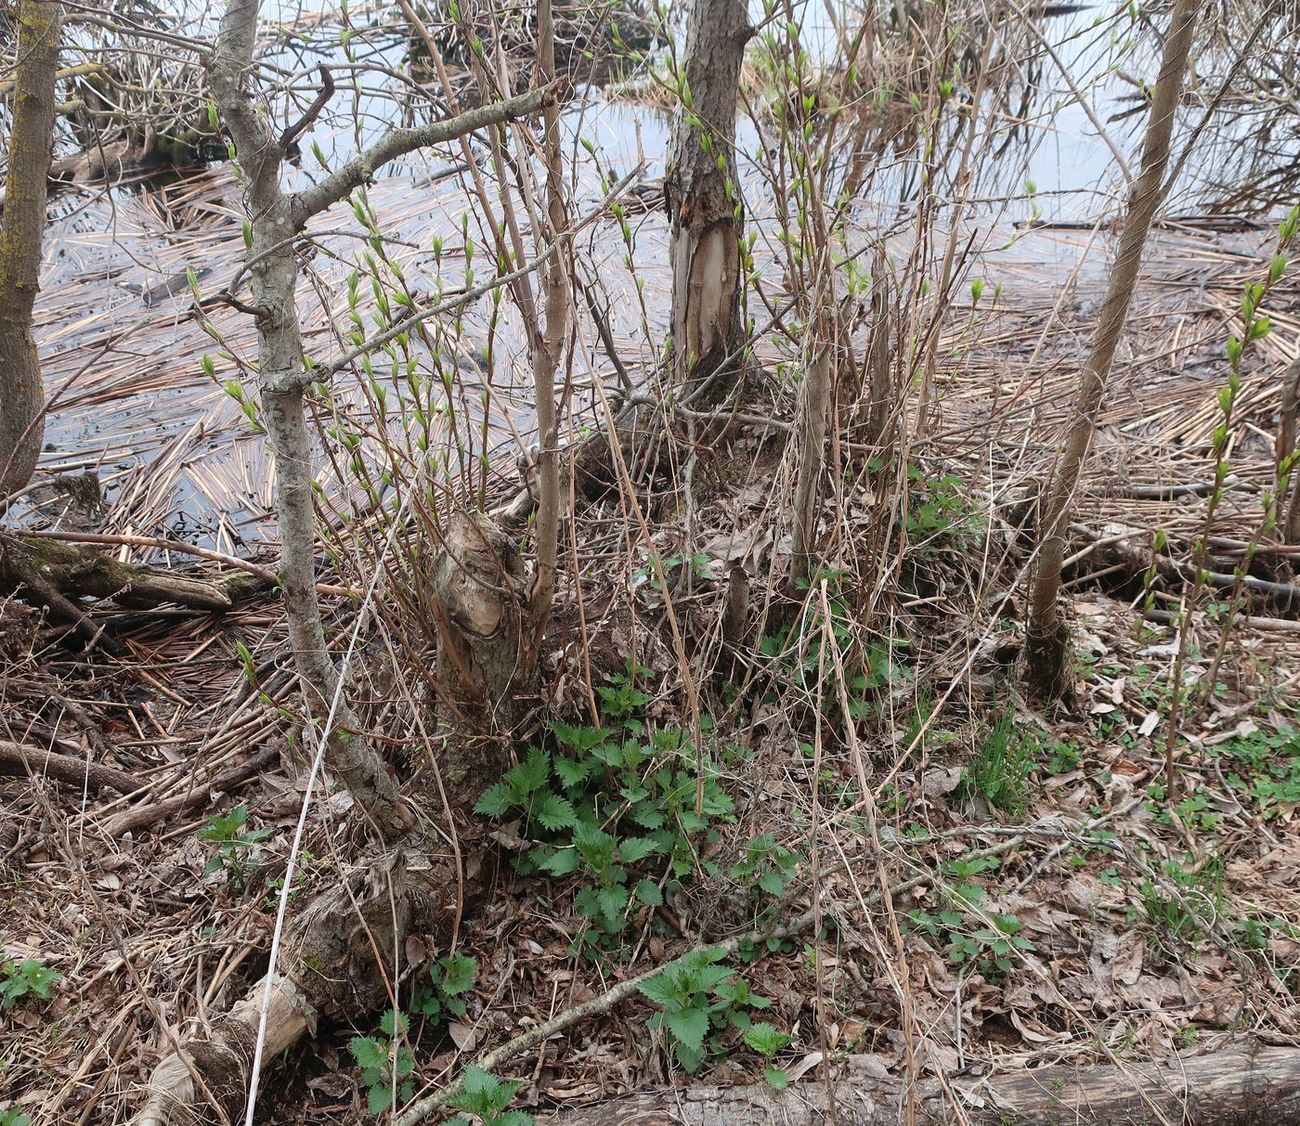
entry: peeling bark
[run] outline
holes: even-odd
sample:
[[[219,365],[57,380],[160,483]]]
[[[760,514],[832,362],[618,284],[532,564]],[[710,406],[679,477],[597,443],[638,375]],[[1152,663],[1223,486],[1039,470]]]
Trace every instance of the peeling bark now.
[[[530,620],[528,575],[516,543],[485,513],[456,513],[450,518],[433,565],[432,590],[442,611],[440,675],[443,691],[443,717],[460,742],[487,746],[480,741],[500,741],[509,736],[519,722],[532,671],[521,663]],[[462,762],[449,764],[454,772],[463,774],[473,760],[463,745],[455,755]]]
[[[865,429],[864,440],[866,444],[886,449],[892,447],[897,426],[894,417],[896,392],[891,350],[890,311],[890,281],[887,264],[883,252],[876,255],[872,278],[871,304],[872,318],[866,356],[866,393],[861,418]]]
[[[792,553],[792,579],[797,583],[808,579],[819,557],[816,547],[817,518],[821,505],[820,483],[825,460],[825,450],[832,395],[831,347],[823,342],[805,375],[799,393],[798,468],[793,502]]]
[[[753,34],[744,0],[698,0],[691,13],[684,73],[688,95],[675,115],[665,180],[665,199],[671,231],[670,256],[673,277],[672,330],[677,382],[698,386],[716,377],[730,382],[739,370],[744,331],[740,308],[741,243],[743,216],[734,152],[739,77],[745,45]]]

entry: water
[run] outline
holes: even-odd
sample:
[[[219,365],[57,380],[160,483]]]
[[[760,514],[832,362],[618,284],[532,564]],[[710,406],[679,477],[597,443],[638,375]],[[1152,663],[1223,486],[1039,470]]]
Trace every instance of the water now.
[[[223,355],[256,356],[251,319],[227,309],[212,313],[215,343],[188,312],[188,293],[167,294],[167,282],[189,269],[207,270],[201,290],[214,293],[232,277],[243,255],[241,191],[228,166],[215,165],[183,177],[106,190],[92,186],[57,198],[52,204],[37,328],[49,390],[59,394],[49,418],[44,469],[94,471],[104,479],[115,505],[113,531],[174,535],[235,551],[271,535],[271,470],[261,436],[249,430],[238,403],[204,375],[199,361],[212,354],[221,382],[239,377],[235,364]],[[980,163],[963,218],[989,271],[1010,260],[1042,267],[1044,284],[1054,284],[1082,260],[1098,276],[1105,264],[1104,246],[1074,233],[1024,229],[1025,221],[1095,221],[1114,212],[1123,187],[1114,156],[1056,66],[1043,54],[1025,69],[1016,112],[990,117],[1000,156]],[[414,154],[381,172],[366,193],[393,242],[389,252],[416,290],[428,297],[464,283],[463,222],[480,248],[474,279],[488,277],[487,234],[460,178],[448,177],[448,154]],[[472,423],[468,451],[452,451],[452,462],[528,441],[532,408],[526,348],[507,301],[494,324],[490,300],[483,299],[458,324],[442,325],[439,346],[457,354],[456,418]],[[1131,114],[1132,77],[1149,79],[1157,68],[1153,40],[1134,33],[1124,13],[1098,22],[1099,9],[1086,9],[1044,22],[1047,36],[1117,148],[1132,155],[1145,114]],[[627,363],[652,366],[667,325],[667,229],[663,215],[654,210],[632,217],[633,258],[644,288],[639,292],[617,224],[603,220],[585,230],[579,246],[609,293],[612,326]],[[307,185],[319,175],[318,154],[334,168],[394,120],[414,122],[430,111],[403,97],[400,83],[371,73],[355,87],[340,73],[333,117],[326,116],[301,140],[302,158],[284,173],[289,191]],[[316,223],[321,248],[306,266],[299,297],[308,352],[319,359],[340,352],[349,309],[345,281],[366,250],[346,205],[338,205]],[[593,87],[566,113],[566,133],[590,141],[613,176],[644,162],[647,178],[662,176],[670,119],[660,110],[613,100]],[[1168,209],[1172,213],[1210,207],[1228,179],[1237,188],[1260,161],[1256,120],[1222,113],[1203,148],[1208,158],[1187,163]],[[912,212],[919,191],[921,159],[906,135],[885,144],[858,211],[886,230]],[[779,260],[779,223],[755,154],[770,144],[767,124],[742,119],[737,133],[742,191],[760,242],[756,252],[761,269]],[[303,32],[266,59],[276,73],[306,75],[322,62],[346,64],[332,24],[305,25],[300,5],[267,5],[268,19]],[[832,62],[838,39],[824,6],[800,8],[812,50]],[[405,65],[406,39],[387,32],[363,41],[364,61],[397,71]],[[611,375],[589,326],[584,331],[573,374],[580,387]],[[574,211],[585,214],[602,196],[594,162],[583,160],[574,179]],[[362,427],[368,406],[364,385],[341,376],[335,406]],[[480,396],[485,381],[463,359],[476,356],[492,340],[492,402],[485,441]],[[941,168],[940,198],[955,190],[956,156]],[[1283,197],[1242,199],[1244,210],[1266,210]],[[293,118],[282,97],[272,98],[279,121]],[[328,467],[322,474],[332,495],[341,490]],[[953,110],[942,129],[960,130],[961,117]],[[1187,106],[1183,133],[1203,111]],[[439,263],[431,250],[436,237],[448,247]],[[354,26],[372,17],[354,13]]]

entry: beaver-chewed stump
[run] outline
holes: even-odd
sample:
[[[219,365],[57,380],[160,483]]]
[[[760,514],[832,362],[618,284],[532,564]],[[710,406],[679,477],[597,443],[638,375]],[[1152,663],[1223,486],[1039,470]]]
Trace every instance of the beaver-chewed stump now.
[[[135,1126],[169,1126],[186,1123],[242,1120],[253,1067],[258,1030],[264,1004],[268,1013],[261,1059],[268,1062],[316,1028],[318,1022],[362,1021],[390,1003],[389,983],[375,951],[401,950],[412,925],[435,931],[438,917],[448,921],[452,916],[447,904],[438,904],[436,888],[449,886],[446,872],[431,880],[428,870],[411,875],[400,851],[363,864],[305,908],[287,927],[268,995],[264,977],[228,1012],[213,1019],[160,1062],[149,1081],[147,1102],[134,1121]]]

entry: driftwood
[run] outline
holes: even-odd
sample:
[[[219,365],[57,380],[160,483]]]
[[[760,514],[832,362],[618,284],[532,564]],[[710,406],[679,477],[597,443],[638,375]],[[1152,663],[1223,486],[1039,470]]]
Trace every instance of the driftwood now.
[[[229,610],[234,602],[228,593],[212,583],[141,565],[121,562],[105,554],[83,550],[58,541],[0,533],[0,591],[11,592],[25,586],[41,600],[53,592],[69,600],[81,598],[111,599],[123,607],[144,608],[170,603],[205,611]]]
[[[1063,1126],[1067,1124],[1119,1126],[1172,1123],[1205,1126],[1287,1126],[1300,1120],[1300,1050],[1247,1043],[1200,1055],[1184,1054],[1164,1062],[1090,1066],[1059,1065],[979,1079],[953,1077],[946,1082],[971,1126]],[[538,1119],[547,1126],[755,1126],[778,1123],[787,1126],[832,1122],[840,1126],[894,1126],[904,1120],[908,1090],[903,1079],[886,1074],[877,1057],[851,1057],[831,1086],[812,1075],[777,1094],[765,1086],[695,1087],[649,1092]],[[960,1120],[951,1100],[943,1092],[937,1079],[923,1078],[909,1092],[918,1123],[945,1124]]]
[[[112,639],[103,636],[103,627],[87,616],[81,599],[107,599],[124,608],[148,609],[167,603],[205,612],[225,612],[237,602],[271,586],[270,578],[242,572],[223,576],[218,584],[143,565],[122,562],[102,553],[82,549],[48,538],[0,532],[0,598],[17,595],[27,602],[47,609],[56,620],[70,624],[71,632],[89,644],[98,642],[112,651],[116,646]]]

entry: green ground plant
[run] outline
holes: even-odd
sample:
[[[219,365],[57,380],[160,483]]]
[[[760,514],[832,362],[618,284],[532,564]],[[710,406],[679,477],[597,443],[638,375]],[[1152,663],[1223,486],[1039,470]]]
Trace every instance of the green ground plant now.
[[[580,878],[573,904],[589,926],[583,937],[611,946],[635,918],[665,902],[665,894],[678,890],[684,879],[697,869],[716,872],[716,865],[700,863],[700,850],[719,841],[717,825],[733,820],[733,801],[721,787],[721,772],[709,747],[695,748],[686,732],[676,727],[653,728],[642,718],[649,696],[636,686],[639,670],[633,668],[599,689],[604,727],[551,724],[555,750],[534,747],[516,767],[481,796],[474,812],[494,818],[523,817],[525,835],[538,843],[516,859],[521,874]]]
[[[263,829],[247,830],[249,811],[247,803],[241,803],[225,814],[215,813],[209,816],[205,825],[197,834],[199,840],[216,843],[216,851],[202,869],[205,876],[222,869],[231,885],[241,888],[246,887],[257,870],[258,864],[248,855],[253,846],[270,835],[270,830]]]
[[[733,1030],[739,1031],[745,1042],[765,1059],[765,1079],[778,1090],[788,1084],[788,1075],[773,1063],[778,1052],[791,1042],[771,1024],[752,1022],[749,1011],[769,1008],[770,1000],[752,993],[747,983],[725,964],[726,955],[718,949],[692,951],[641,984],[639,991],[659,1008],[649,1022],[649,1028],[663,1030],[677,1061],[689,1073],[696,1073],[707,1060],[727,1054],[726,1035]]]
[[[17,962],[8,960],[0,962],[0,1009],[12,1009],[21,1003],[27,1004],[33,1001],[47,1001],[53,998],[53,989],[61,979],[60,975],[47,967],[38,959],[25,959]]]
[[[467,1067],[462,1078],[460,1091],[447,1099],[447,1105],[472,1117],[457,1116],[448,1122],[446,1126],[471,1126],[471,1119],[484,1126],[533,1126],[533,1116],[521,1111],[508,1109],[510,1103],[524,1084],[515,1080],[506,1081],[498,1079],[482,1069],[472,1065]]]
[[[1034,944],[1020,933],[1022,923],[1013,915],[985,911],[979,908],[986,889],[974,881],[980,876],[997,870],[1001,863],[997,857],[977,856],[949,861],[940,869],[944,879],[940,884],[943,900],[937,910],[912,909],[905,916],[911,929],[943,944],[946,959],[956,967],[968,968],[983,975],[988,981],[999,981],[1012,970],[1016,953],[1033,952]]]
[[[379,1115],[393,1106],[395,1093],[399,1103],[409,1101],[413,1094],[414,1084],[410,1077],[414,1069],[414,1059],[403,1041],[406,1028],[406,1019],[400,1011],[388,1010],[381,1019],[381,1036],[353,1037],[349,1042],[349,1050],[362,1073],[361,1080],[367,1091],[367,1107],[371,1115]]]
[[[466,1012],[465,995],[472,989],[478,973],[477,959],[457,952],[452,952],[431,964],[426,978],[417,980],[413,988],[411,1012],[431,1018],[435,1022],[444,1022],[450,1019],[463,1017]]]

